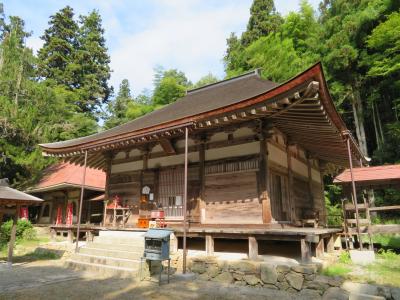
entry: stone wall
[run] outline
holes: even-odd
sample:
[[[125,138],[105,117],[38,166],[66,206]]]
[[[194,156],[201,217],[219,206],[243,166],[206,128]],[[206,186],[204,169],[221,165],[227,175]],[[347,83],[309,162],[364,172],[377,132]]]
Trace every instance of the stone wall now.
[[[317,274],[318,268],[317,264],[297,265],[290,266],[286,265],[276,265],[266,262],[261,262],[244,260],[228,261],[220,260],[210,257],[201,257],[197,258],[191,258],[189,265],[191,271],[198,274],[199,279],[208,280],[239,285],[245,285],[268,288],[293,292],[298,292],[322,295],[330,288],[336,288],[341,286],[342,280],[339,278],[324,276]]]

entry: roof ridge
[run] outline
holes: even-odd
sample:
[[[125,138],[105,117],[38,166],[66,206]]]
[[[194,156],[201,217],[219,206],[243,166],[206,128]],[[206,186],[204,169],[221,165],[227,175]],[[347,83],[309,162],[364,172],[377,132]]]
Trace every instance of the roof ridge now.
[[[259,79],[260,77],[261,68],[257,68],[253,70],[239,75],[237,76],[226,79],[212,83],[208,84],[204,86],[192,89],[187,90],[186,93],[187,94],[191,94],[197,92],[201,90],[204,90],[217,85],[220,85],[240,79],[244,77],[254,76],[255,74]]]

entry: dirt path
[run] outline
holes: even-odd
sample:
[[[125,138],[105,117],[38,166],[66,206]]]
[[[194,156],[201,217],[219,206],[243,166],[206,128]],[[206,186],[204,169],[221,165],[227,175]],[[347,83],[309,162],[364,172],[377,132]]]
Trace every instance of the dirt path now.
[[[267,299],[301,299],[301,297],[286,292],[260,288],[243,287],[196,280],[188,280],[178,276],[172,277],[171,283],[160,286],[155,282],[136,282],[132,279],[102,278],[95,274],[79,272],[63,268],[61,261],[42,261],[14,266],[12,270],[0,269],[0,299],[81,299],[155,299],[159,300],[170,299],[237,299],[250,300]]]

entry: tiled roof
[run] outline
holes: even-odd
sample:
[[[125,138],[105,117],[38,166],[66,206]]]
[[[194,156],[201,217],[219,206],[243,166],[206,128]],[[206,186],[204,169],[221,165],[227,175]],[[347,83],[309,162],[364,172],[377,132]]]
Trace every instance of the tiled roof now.
[[[22,202],[27,203],[31,202],[31,203],[44,201],[41,199],[33,196],[17,190],[9,187],[4,184],[0,184],[0,204],[2,204],[2,201],[12,202],[13,203],[17,203]]]
[[[67,163],[60,163],[51,166],[44,171],[44,175],[37,185],[29,189],[30,192],[53,188],[53,190],[60,186],[80,186],[82,182],[84,168],[78,165]],[[85,187],[86,189],[103,190],[105,189],[105,180],[106,176],[104,172],[100,170],[94,169],[88,167],[86,170]]]
[[[112,137],[129,132],[131,132],[191,116],[223,107],[235,104],[239,102],[264,93],[278,86],[278,84],[271,81],[262,79],[256,70],[231,79],[226,80],[193,90],[187,92],[187,95],[168,105],[127,123],[99,133],[88,136],[65,141],[41,145],[46,148],[56,148],[69,147],[93,141]]]
[[[369,167],[355,168],[353,169],[354,181],[358,182],[387,181],[400,180],[400,164],[398,165],[385,165],[373,167]],[[351,182],[351,177],[350,170],[346,169],[334,179],[334,183],[342,184]]]

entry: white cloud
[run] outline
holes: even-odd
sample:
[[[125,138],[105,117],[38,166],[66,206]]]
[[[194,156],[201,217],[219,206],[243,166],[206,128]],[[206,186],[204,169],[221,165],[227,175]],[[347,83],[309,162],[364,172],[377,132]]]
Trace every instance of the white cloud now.
[[[226,39],[232,31],[243,29],[248,19],[249,9],[249,1],[243,1],[236,5],[232,4],[216,7],[210,7],[204,8],[195,1],[157,1],[159,12],[148,24],[144,30],[131,34],[121,34],[118,41],[114,41],[118,46],[113,48],[111,52],[111,65],[114,72],[112,76],[112,83],[116,87],[123,78],[129,79],[135,94],[146,88],[151,87],[154,67],[159,65],[169,68],[177,68],[185,72],[189,79],[195,81],[209,72],[221,76],[223,72],[222,60],[226,46]]]
[[[42,46],[44,42],[44,41],[39,38],[34,36],[35,37],[30,37],[26,39],[26,43],[27,47],[32,48],[33,52],[36,53]]]

